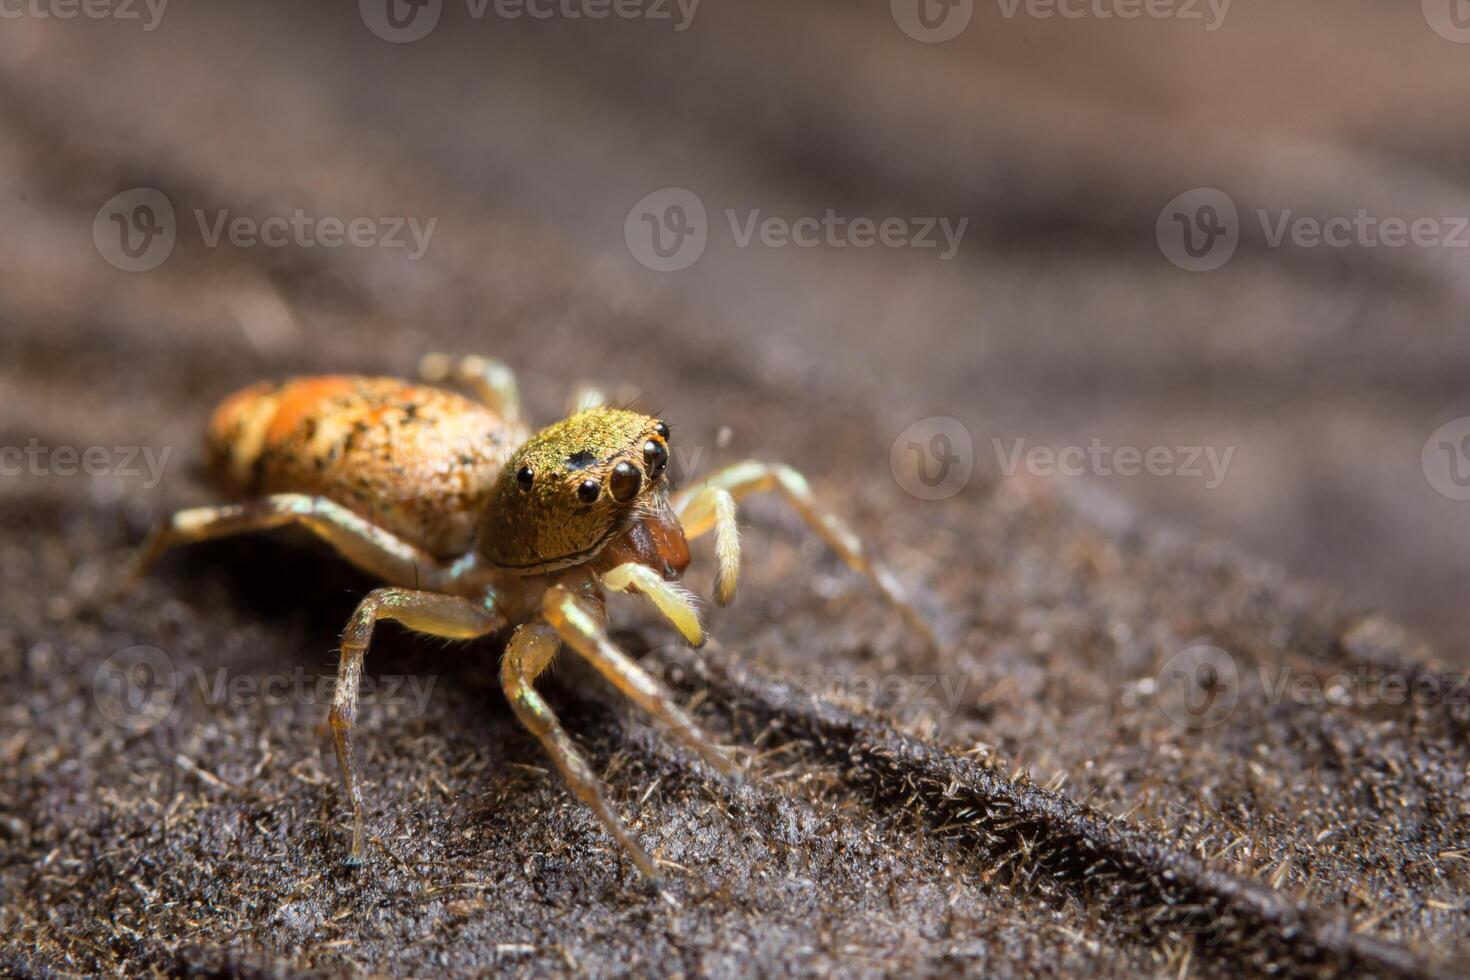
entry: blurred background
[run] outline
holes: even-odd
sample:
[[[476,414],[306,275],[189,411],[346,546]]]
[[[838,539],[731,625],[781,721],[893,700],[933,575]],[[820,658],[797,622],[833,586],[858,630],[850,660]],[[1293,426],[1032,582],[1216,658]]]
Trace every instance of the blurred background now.
[[[975,471],[1052,472],[1032,448],[1102,447],[1059,478],[1091,481],[1186,530],[1221,537],[1411,623],[1463,660],[1467,555],[1460,466],[1470,473],[1465,385],[1470,143],[1462,102],[1470,67],[1470,5],[1463,1],[895,0],[889,3],[692,0],[362,0],[362,4],[28,3],[6,7],[0,33],[0,432],[8,443],[140,443],[193,453],[203,410],[234,384],[298,370],[409,371],[424,350],[450,345],[511,358],[544,419],[573,379],[628,380],[650,403],[691,421],[686,446],[820,455],[824,417],[863,417],[875,438],[826,448],[877,480],[900,479],[905,454],[941,483],[968,449]],[[1123,476],[1131,448],[1156,471]],[[85,493],[143,493],[100,480]]]

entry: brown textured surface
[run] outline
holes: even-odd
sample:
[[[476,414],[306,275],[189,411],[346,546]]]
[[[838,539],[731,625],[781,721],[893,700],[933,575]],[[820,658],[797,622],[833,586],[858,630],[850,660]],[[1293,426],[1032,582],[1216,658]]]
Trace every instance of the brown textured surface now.
[[[1463,705],[1336,703],[1270,696],[1276,677],[1416,676],[1464,661],[1456,645],[1436,652],[1369,606],[1383,605],[1450,639],[1464,622],[1462,508],[1424,486],[1419,446],[1460,405],[1467,354],[1459,255],[1282,253],[1249,247],[1219,275],[1187,277],[1160,260],[1150,231],[1162,203],[1186,187],[1222,183],[1246,206],[1462,213],[1464,51],[1378,3],[1239,5],[1217,36],[1151,24],[1007,23],[977,6],[977,28],[948,48],[909,43],[879,6],[861,15],[838,3],[711,5],[677,38],[649,23],[447,23],[428,41],[394,48],[367,35],[350,4],[177,8],[153,34],[116,23],[20,19],[0,30],[0,445],[173,447],[163,480],[45,476],[0,479],[0,802],[0,972],[412,972],[1016,974],[1464,973],[1470,760]],[[536,419],[552,416],[573,379],[630,380],[676,428],[693,472],[753,454],[795,462],[924,597],[954,653],[935,660],[774,502],[746,509],[747,577],[739,604],[711,614],[707,672],[623,602],[621,642],[647,653],[760,777],[740,789],[713,780],[568,659],[547,687],[644,842],[670,866],[668,902],[646,890],[514,723],[495,683],[496,643],[446,647],[382,630],[368,672],[434,683],[423,708],[365,703],[359,734],[375,849],[366,870],[343,869],[344,822],[315,686],[364,581],[313,551],[279,539],[220,542],[174,556],[120,604],[91,601],[155,516],[210,497],[191,469],[206,412],[224,394],[260,377],[312,372],[406,373],[427,349],[492,352],[516,365]],[[638,197],[662,186],[692,186],[718,210],[971,215],[973,230],[956,262],[878,253],[742,251],[720,242],[687,273],[659,277],[633,264],[622,244],[622,220]],[[419,262],[370,250],[207,248],[191,230],[159,271],[126,275],[101,262],[89,236],[99,202],[138,184],[163,189],[189,229],[193,211],[440,216],[432,247]],[[1239,459],[1224,489],[995,477],[990,438],[1085,442],[1096,433],[1121,444],[1238,443]],[[924,415],[955,415],[974,433],[978,473],[960,496],[930,504],[905,495],[887,469],[895,435]],[[177,673],[172,713],[137,736],[108,722],[91,693],[106,658],[139,643],[163,650]],[[1202,640],[1228,651],[1238,671],[1235,710],[1203,731],[1176,725],[1153,697],[1172,655]],[[1160,511],[1217,529],[1290,563],[1298,577],[1158,520]],[[955,710],[872,695],[881,678],[945,681]],[[216,687],[296,677],[278,705]],[[729,664],[823,692],[840,707],[812,705]],[[709,593],[708,553],[701,549],[690,582]],[[1311,576],[1359,598],[1295,583]]]

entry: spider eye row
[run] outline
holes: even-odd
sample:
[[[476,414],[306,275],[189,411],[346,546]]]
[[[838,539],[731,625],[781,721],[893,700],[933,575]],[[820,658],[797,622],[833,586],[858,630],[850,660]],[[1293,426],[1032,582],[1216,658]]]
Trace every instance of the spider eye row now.
[[[651,480],[658,480],[666,470],[668,461],[668,451],[663,442],[655,440],[648,440],[643,447],[644,460]]]
[[[616,465],[609,478],[609,489],[614,501],[626,503],[632,500],[642,488],[643,474],[636,466],[626,460]],[[657,421],[654,430],[659,439],[650,439],[643,445],[643,457],[650,481],[658,481],[666,471],[668,463],[668,452],[665,442],[669,436],[669,429],[663,421]],[[597,480],[589,478],[579,484],[576,492],[580,501],[589,505],[596,502],[601,492],[601,484]],[[532,489],[536,473],[528,463],[516,472],[516,482],[523,492]]]
[[[625,503],[633,499],[641,489],[642,481],[642,474],[634,465],[627,461],[622,461],[614,469],[609,480],[609,489],[614,499],[619,502]]]

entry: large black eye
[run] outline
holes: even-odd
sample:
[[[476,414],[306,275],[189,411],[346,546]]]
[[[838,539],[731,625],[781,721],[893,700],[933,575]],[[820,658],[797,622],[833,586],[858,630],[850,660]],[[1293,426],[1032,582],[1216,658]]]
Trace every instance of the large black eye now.
[[[667,466],[668,458],[668,452],[663,443],[655,440],[648,440],[643,448],[645,463],[649,473],[650,479],[657,480],[663,473]]]
[[[516,480],[521,490],[527,491],[531,488],[534,478],[534,473],[530,465],[520,467],[516,475]]]
[[[614,469],[610,478],[610,488],[613,498],[619,502],[625,503],[633,499],[641,488],[642,476],[637,467],[626,461],[622,461]]]
[[[588,504],[594,503],[598,498],[600,494],[600,485],[596,480],[588,479],[580,484],[577,491],[578,496],[581,501]]]

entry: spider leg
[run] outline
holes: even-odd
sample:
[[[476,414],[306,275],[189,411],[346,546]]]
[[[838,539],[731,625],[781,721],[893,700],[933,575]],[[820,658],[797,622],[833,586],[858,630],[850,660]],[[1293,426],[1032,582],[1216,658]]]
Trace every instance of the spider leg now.
[[[572,390],[568,398],[566,415],[570,416],[589,409],[602,407],[607,404],[607,395],[604,389],[590,382],[583,382],[577,384]]]
[[[504,618],[482,605],[461,597],[400,588],[380,588],[369,593],[360,603],[344,630],[333,704],[328,717],[345,791],[353,809],[353,828],[349,864],[361,863],[363,847],[363,805],[353,754],[352,729],[356,716],[363,661],[377,622],[381,620],[394,620],[416,632],[457,640],[468,640],[488,634],[505,625]]]
[[[513,371],[501,361],[473,355],[457,356],[441,353],[429,353],[422,358],[419,365],[419,375],[425,382],[436,383],[447,381],[461,385],[473,392],[480,401],[498,414],[508,423],[516,425],[524,421],[517,382]]]
[[[600,618],[564,586],[554,586],[545,593],[542,609],[543,615],[565,642],[626,696],[670,730],[674,736],[726,776],[738,776],[739,772],[731,755],[712,740],[676,702],[671,692],[614,645],[607,636]]]
[[[533,686],[534,679],[548,666],[562,643],[556,630],[544,621],[536,620],[522,625],[515,632],[504,654],[501,669],[501,682],[513,710],[522,723],[539,741],[576,796],[590,808],[608,831],[626,851],[640,871],[650,879],[657,880],[659,876],[653,861],[637,842],[603,794],[599,780],[560,724],[555,715]]]
[[[615,591],[631,591],[645,596],[696,649],[704,644],[705,636],[697,610],[688,591],[674,584],[667,582],[651,568],[636,562],[624,562],[602,575],[603,584]]]
[[[675,498],[674,505],[684,524],[686,537],[695,537],[713,527],[717,528],[717,549],[721,524],[733,525],[733,505],[727,518],[720,514],[722,504],[717,495],[704,496],[710,490],[724,490],[736,501],[754,492],[776,490],[796,512],[850,567],[866,576],[902,616],[911,630],[919,634],[932,649],[940,647],[929,624],[911,604],[903,587],[891,572],[866,554],[859,539],[846,524],[818,503],[806,479],[795,470],[785,465],[748,461],[733,465],[714,474],[698,488],[688,488]]]
[[[124,573],[123,588],[133,583],[172,547],[231,535],[272,529],[291,524],[302,526],[319,536],[355,566],[384,581],[408,585],[437,583],[443,570],[434,557],[327,498],[300,494],[277,494],[242,504],[194,508],[179,511],[155,527]]]
[[[716,600],[721,605],[728,605],[734,600],[738,584],[741,554],[736,516],[736,498],[724,487],[713,483],[702,486],[677,501],[676,508],[686,539],[694,539],[714,528],[716,536]]]

